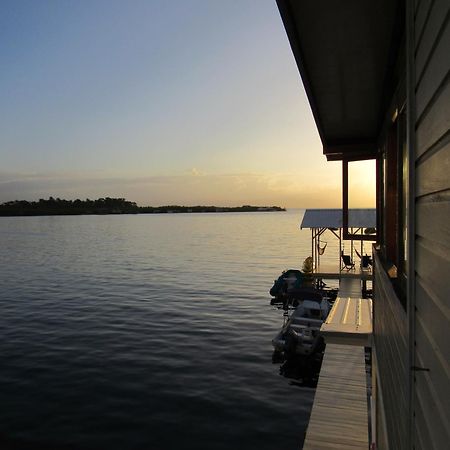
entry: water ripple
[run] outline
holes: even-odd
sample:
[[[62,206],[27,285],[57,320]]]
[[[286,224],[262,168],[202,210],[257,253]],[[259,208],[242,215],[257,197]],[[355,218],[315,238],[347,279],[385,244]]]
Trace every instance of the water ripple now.
[[[0,353],[2,360],[0,375],[0,445],[7,448],[130,449],[295,449],[301,445],[314,393],[312,389],[293,387],[279,375],[279,367],[271,362],[271,338],[282,322],[280,314],[269,306],[267,293],[272,281],[283,268],[299,266],[309,249],[309,235],[298,230],[300,213],[281,214],[52,217],[0,218],[0,235],[2,276],[0,280]]]

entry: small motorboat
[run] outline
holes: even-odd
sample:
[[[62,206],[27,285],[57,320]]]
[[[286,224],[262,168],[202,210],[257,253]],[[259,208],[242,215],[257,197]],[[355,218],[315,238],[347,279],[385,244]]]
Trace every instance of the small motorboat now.
[[[321,301],[324,293],[324,283],[321,290],[313,286],[313,280],[301,271],[296,269],[290,269],[283,272],[274,283],[269,292],[272,296],[271,305],[282,304],[285,309],[290,305],[297,306],[302,300],[310,300]]]
[[[273,285],[269,292],[274,298],[279,300],[284,299],[289,296],[290,292],[294,290],[298,289],[302,286],[303,282],[304,275],[300,270],[294,269],[288,269],[290,270],[283,271],[281,275],[275,280]]]
[[[276,351],[307,356],[323,350],[324,343],[323,338],[320,334],[320,327],[327,317],[331,308],[330,303],[327,297],[321,297],[321,299],[305,299],[298,302],[298,306],[287,320],[280,331],[272,341],[272,343]]]

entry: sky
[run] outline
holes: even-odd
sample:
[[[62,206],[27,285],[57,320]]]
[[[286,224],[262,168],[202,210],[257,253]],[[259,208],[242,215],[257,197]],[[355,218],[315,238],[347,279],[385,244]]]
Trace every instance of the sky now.
[[[248,204],[293,207],[341,207],[341,165],[337,162],[327,163],[312,115],[276,4],[274,0],[134,0],[50,1],[0,0],[0,202],[18,199],[34,200],[51,197],[70,198],[124,197],[141,205],[202,204],[226,206]],[[361,169],[351,176],[351,207],[373,206],[374,167],[362,163]]]

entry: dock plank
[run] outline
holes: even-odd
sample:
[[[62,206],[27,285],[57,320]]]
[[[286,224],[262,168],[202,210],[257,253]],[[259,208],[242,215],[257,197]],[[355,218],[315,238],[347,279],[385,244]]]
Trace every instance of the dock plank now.
[[[315,396],[314,402],[304,444],[303,450],[328,450],[332,449],[367,450],[369,441],[368,433],[367,393],[364,348],[352,346],[335,344],[327,344]]]

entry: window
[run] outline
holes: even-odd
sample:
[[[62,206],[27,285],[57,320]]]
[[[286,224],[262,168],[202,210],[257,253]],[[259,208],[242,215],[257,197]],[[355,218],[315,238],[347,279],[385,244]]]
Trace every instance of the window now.
[[[382,173],[382,181],[378,194],[381,198],[380,210],[382,230],[381,235],[381,241],[386,267],[396,267],[391,274],[392,281],[397,294],[402,304],[406,308],[408,244],[408,226],[407,221],[409,192],[408,191],[408,152],[406,138],[407,134],[406,125],[406,108],[403,107],[400,112],[395,114],[392,125],[388,131],[383,148],[381,169]],[[397,274],[392,277],[392,273]]]

